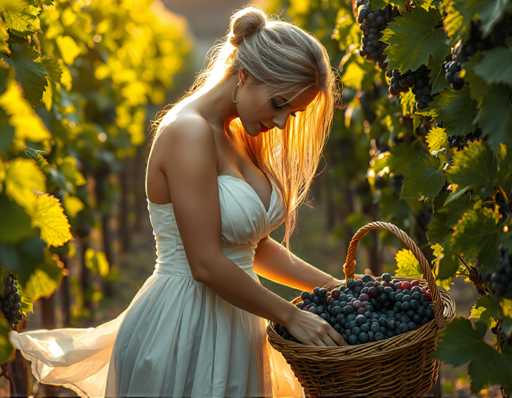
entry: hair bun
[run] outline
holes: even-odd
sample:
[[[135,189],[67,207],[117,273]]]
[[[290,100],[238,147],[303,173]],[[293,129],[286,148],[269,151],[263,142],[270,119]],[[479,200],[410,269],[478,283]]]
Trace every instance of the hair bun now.
[[[232,45],[238,47],[242,42],[246,38],[261,30],[266,25],[267,17],[264,11],[255,7],[249,6],[235,12],[230,19],[230,41]]]

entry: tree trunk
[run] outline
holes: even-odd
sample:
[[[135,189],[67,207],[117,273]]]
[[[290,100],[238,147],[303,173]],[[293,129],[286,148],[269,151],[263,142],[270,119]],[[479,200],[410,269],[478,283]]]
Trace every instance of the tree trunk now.
[[[85,266],[85,255],[86,251],[89,247],[89,238],[82,238],[80,248],[80,284],[83,297],[83,306],[89,313],[92,318],[93,310],[93,305],[92,301],[90,273],[89,269]]]
[[[134,228],[135,231],[140,231],[144,226],[146,218],[147,209],[145,186],[145,151],[143,146],[137,148],[133,168],[133,179],[135,183],[134,191],[135,193],[135,197],[133,209],[135,213]]]
[[[71,310],[70,279],[69,258],[67,255],[63,255],[60,257],[64,265],[64,267],[67,271],[68,275],[64,276],[60,287],[61,303],[61,307],[63,318],[63,323],[65,328],[71,325]]]
[[[129,159],[124,161],[124,165],[119,175],[119,179],[121,191],[119,214],[118,218],[120,243],[121,251],[124,253],[128,252],[131,246],[131,236],[130,219],[132,206],[133,188],[133,184],[129,183],[129,175],[131,174],[129,168],[133,165],[132,161]]]

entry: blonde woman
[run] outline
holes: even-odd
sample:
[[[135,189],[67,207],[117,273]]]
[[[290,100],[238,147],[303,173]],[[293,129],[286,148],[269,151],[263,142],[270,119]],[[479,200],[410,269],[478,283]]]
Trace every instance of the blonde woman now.
[[[325,48],[312,36],[292,24],[277,20],[269,20],[263,11],[248,6],[233,14],[226,40],[214,47],[207,67],[180,101],[158,116],[146,170],[147,205],[156,242],[157,258],[154,273],[147,279],[130,304],[117,318],[95,328],[42,330],[11,334],[11,341],[31,361],[33,374],[43,383],[67,386],[83,396],[247,397],[252,396],[301,396],[303,391],[283,357],[267,343],[265,329],[269,319],[283,325],[303,344],[324,346],[342,344],[342,337],[325,321],[317,315],[301,310],[264,287],[258,279],[258,275],[298,289],[309,290],[316,286],[334,287],[342,282],[293,255],[288,249],[297,209],[309,190],[332,120],[334,97],[334,78]],[[285,227],[284,246],[272,239],[269,234],[283,222]]]

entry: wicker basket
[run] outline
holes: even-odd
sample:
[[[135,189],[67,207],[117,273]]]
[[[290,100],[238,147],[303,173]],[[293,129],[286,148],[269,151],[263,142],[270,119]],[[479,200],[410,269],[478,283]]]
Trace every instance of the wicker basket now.
[[[383,340],[356,345],[338,346],[313,346],[300,344],[283,338],[276,332],[273,322],[269,322],[267,329],[270,344],[282,354],[291,367],[308,397],[332,396],[339,397],[417,397],[429,391],[438,378],[440,363],[430,355],[437,347],[439,332],[455,317],[455,302],[451,296],[437,287],[428,262],[414,241],[403,231],[394,225],[386,222],[372,222],[359,229],[354,235],[349,245],[346,260],[343,267],[347,281],[354,278],[355,266],[355,253],[359,240],[370,231],[384,229],[389,231],[399,238],[404,245],[414,253],[421,266],[424,279],[420,281],[420,285],[429,288],[432,296],[434,319],[414,330]],[[398,280],[412,280],[412,278],[394,277]],[[291,301],[296,304],[302,300],[298,297]]]

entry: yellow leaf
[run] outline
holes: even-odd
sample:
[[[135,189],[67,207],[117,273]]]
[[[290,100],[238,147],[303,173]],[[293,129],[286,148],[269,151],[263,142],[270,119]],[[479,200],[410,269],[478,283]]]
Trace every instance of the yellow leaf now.
[[[58,164],[59,168],[62,173],[68,180],[72,181],[74,185],[80,186],[85,184],[87,182],[81,173],[80,173],[77,160],[74,156],[65,156]]]
[[[395,255],[395,260],[397,264],[397,268],[396,275],[408,277],[417,277],[422,275],[418,260],[410,250],[406,249],[400,249]]]
[[[65,63],[69,65],[73,63],[76,58],[81,52],[80,48],[73,39],[69,36],[57,36],[56,40],[63,59]]]
[[[11,52],[8,45],[9,34],[7,28],[2,24],[0,24],[0,52],[11,55],[10,54]]]
[[[18,203],[18,204],[26,209],[28,213],[31,213],[36,200],[36,194],[44,192],[46,184],[45,177],[38,167],[35,161],[31,159],[16,159],[7,164],[6,177],[6,191],[8,195]]]
[[[356,63],[352,61],[348,66],[346,70],[343,75],[342,80],[343,84],[347,86],[355,89],[360,90],[362,81],[365,74],[364,70]]]
[[[106,277],[109,272],[109,265],[104,252],[100,251],[96,251],[90,248],[86,250],[85,257],[85,265],[94,272],[98,274],[102,277]]]
[[[42,297],[48,297],[54,293],[61,283],[63,276],[69,275],[69,271],[65,268],[64,264],[56,254],[52,254],[46,251],[44,262],[31,274],[27,283],[23,291],[24,295],[28,297],[33,303]]]
[[[28,103],[22,96],[22,90],[16,81],[10,79],[7,89],[4,94],[0,96],[0,105],[6,110],[10,117],[10,121],[15,129],[15,139],[24,141],[27,140],[38,142],[50,139],[51,135],[39,117]]]
[[[62,21],[63,25],[67,26],[71,26],[76,20],[77,16],[76,12],[71,9],[67,8],[62,13]]]
[[[443,148],[445,148],[447,144],[447,135],[444,129],[439,127],[435,127],[430,130],[426,138],[429,150],[431,154],[435,154]]]
[[[506,317],[508,317],[512,318],[512,299],[502,299],[500,302],[500,306],[503,313]]]
[[[0,191],[1,193],[3,189],[3,185],[2,184],[5,178],[5,167],[4,163],[0,158]]]
[[[71,90],[72,86],[72,76],[67,66],[63,65],[64,63],[63,61],[59,60],[59,64],[61,64],[61,69],[62,71],[60,83],[69,91]]]
[[[80,212],[84,207],[83,203],[78,197],[72,196],[68,196],[64,198],[64,206],[68,215],[69,214],[70,217],[75,217],[79,211]]]
[[[15,12],[23,12],[24,7],[25,8],[29,6],[26,0],[0,0],[0,10],[4,11]]]
[[[51,110],[53,102],[52,99],[53,91],[51,82],[46,77],[47,83],[43,93],[42,100],[43,103],[46,109],[49,111]]]
[[[60,246],[68,241],[72,238],[70,231],[70,226],[58,199],[48,194],[44,194],[37,197],[32,215],[33,219],[33,225],[39,227],[41,230],[41,238],[50,246]]]

